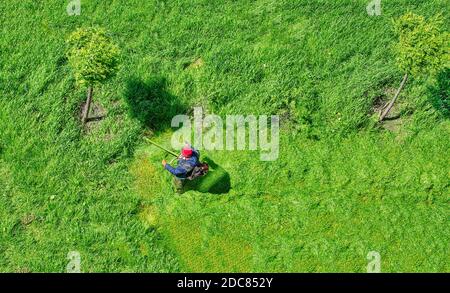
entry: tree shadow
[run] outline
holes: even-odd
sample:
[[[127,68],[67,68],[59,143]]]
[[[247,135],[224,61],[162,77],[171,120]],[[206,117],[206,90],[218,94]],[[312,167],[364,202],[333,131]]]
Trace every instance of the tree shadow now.
[[[388,116],[390,117],[386,116],[383,120],[384,121],[391,121],[396,120],[401,118],[401,115],[399,114],[397,114],[393,116]]]
[[[203,177],[198,178],[192,181],[187,181],[183,191],[194,190],[203,193],[221,194],[228,193],[231,188],[231,182],[229,173],[224,169],[207,156],[201,160],[209,164],[209,171],[207,175]]]
[[[446,118],[450,118],[450,68],[446,68],[446,69],[440,72],[437,76],[436,84],[429,88],[430,92],[429,99],[434,108]]]
[[[159,77],[155,77],[148,80],[142,80],[138,78],[132,78],[127,81],[124,94],[124,98],[129,107],[129,112],[131,116],[141,122],[142,125],[156,131],[162,130],[169,127],[173,117],[177,115],[185,112],[185,107],[178,98],[167,91],[167,82],[165,78]]]

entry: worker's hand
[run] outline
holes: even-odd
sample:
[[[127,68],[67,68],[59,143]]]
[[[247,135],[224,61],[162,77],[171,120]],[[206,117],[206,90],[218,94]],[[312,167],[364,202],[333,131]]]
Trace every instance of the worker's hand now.
[[[167,163],[166,160],[162,160],[162,165],[165,167]]]

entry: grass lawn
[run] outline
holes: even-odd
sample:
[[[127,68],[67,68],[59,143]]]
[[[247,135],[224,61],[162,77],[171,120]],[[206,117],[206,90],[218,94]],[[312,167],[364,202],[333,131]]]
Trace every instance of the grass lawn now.
[[[370,17],[366,11],[367,0],[278,0],[234,1],[204,0],[156,1],[121,0],[107,1],[82,0],[81,16],[67,16],[65,1],[11,0],[0,5],[0,271],[65,272],[70,251],[80,252],[82,272],[206,272],[366,272],[368,252],[380,252],[382,272],[449,272],[450,129],[448,99],[448,70],[427,79],[411,79],[393,111],[401,117],[382,125],[377,124],[376,104],[389,99],[403,75],[396,69],[390,45],[395,41],[390,21],[409,10],[428,17],[440,12],[448,18],[448,2],[444,0],[382,1],[382,16]],[[170,121],[175,114],[191,113],[194,106],[203,106],[206,113],[225,114],[278,114],[281,118],[280,157],[272,162],[259,161],[259,151],[203,151],[202,155],[216,164],[215,175],[205,186],[228,180],[227,193],[206,192],[200,188],[179,195],[174,192],[170,175],[160,166],[165,153],[142,140],[145,135],[168,147],[172,131]],[[106,27],[122,51],[122,64],[117,76],[105,85],[94,89],[95,112],[104,116],[82,130],[79,119],[80,107],[85,98],[85,90],[76,86],[65,56],[65,39],[75,28],[93,25]]]

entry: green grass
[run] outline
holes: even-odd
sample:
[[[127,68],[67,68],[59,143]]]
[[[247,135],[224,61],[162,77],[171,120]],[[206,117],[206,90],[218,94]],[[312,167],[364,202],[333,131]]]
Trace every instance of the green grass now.
[[[191,271],[351,271],[364,272],[367,264],[366,256],[369,251],[379,251],[383,257],[383,271],[447,271],[448,238],[448,159],[441,156],[449,149],[449,143],[435,140],[435,135],[448,136],[449,124],[437,128],[433,134],[423,133],[410,140],[398,142],[393,134],[356,134],[333,145],[320,142],[293,142],[286,138],[282,140],[282,151],[280,159],[274,163],[260,163],[257,154],[233,154],[233,160],[224,152],[207,153],[216,162],[229,172],[232,182],[232,189],[227,196],[208,195],[190,191],[180,196],[166,191],[171,189],[169,175],[147,184],[147,192],[156,196],[147,203],[158,207],[160,228],[179,254],[184,269]],[[150,147],[143,150],[138,157],[152,155],[153,165],[146,160],[144,166],[153,166],[152,170],[158,170],[162,154]],[[148,178],[152,175],[148,172],[137,177]],[[167,190],[156,193],[151,190]],[[236,252],[236,246],[241,248]]]
[[[380,251],[384,272],[449,271],[449,175],[450,125],[448,119],[448,83],[445,78],[413,79],[400,98],[396,111],[402,115],[401,124],[391,132],[376,124],[372,106],[400,83],[401,73],[396,70],[389,46],[395,40],[391,31],[391,19],[409,10],[428,16],[447,11],[446,1],[384,1],[382,17],[369,17],[365,10],[368,1],[199,1],[82,1],[82,15],[77,17],[67,17],[65,1],[46,1],[16,0],[0,5],[0,271],[65,271],[68,251],[80,251],[83,271],[298,271],[317,272],[340,271],[365,272],[368,251]],[[180,196],[174,192],[169,174],[161,168],[162,151],[144,144],[141,136],[150,131],[156,141],[168,145],[171,132],[168,126],[173,115],[188,112],[196,105],[204,106],[206,112],[220,114],[279,114],[282,118],[279,160],[261,163],[258,152],[204,152],[230,180],[231,188],[227,194],[207,193],[215,178]],[[106,26],[122,49],[123,61],[117,77],[94,91],[94,101],[106,109],[107,115],[86,133],[81,130],[78,115],[85,91],[76,87],[64,54],[64,40],[77,26]]]

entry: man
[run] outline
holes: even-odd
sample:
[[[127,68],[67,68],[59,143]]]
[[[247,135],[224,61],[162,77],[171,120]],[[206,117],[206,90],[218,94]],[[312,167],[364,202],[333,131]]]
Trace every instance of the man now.
[[[178,192],[181,192],[184,185],[185,181],[189,176],[196,166],[200,166],[201,164],[199,160],[200,155],[199,151],[195,149],[188,144],[186,144],[183,148],[179,157],[178,158],[177,167],[173,167],[164,160],[161,162],[164,168],[174,175],[174,182]]]

